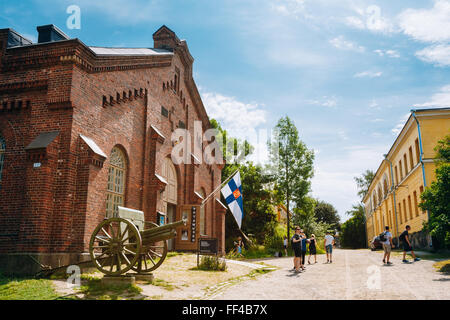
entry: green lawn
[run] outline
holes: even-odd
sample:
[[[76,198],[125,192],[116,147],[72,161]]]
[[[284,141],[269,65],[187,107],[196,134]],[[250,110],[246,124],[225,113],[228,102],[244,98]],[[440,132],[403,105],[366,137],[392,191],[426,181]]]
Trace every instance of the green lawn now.
[[[0,300],[51,300],[56,298],[59,296],[53,287],[51,280],[43,279],[12,278],[5,277],[0,275]]]

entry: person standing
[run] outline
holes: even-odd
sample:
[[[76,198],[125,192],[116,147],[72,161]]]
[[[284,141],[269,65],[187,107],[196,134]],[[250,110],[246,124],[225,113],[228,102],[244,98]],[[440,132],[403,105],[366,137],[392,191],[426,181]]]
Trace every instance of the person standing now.
[[[242,256],[242,249],[244,246],[243,242],[241,237],[239,236],[236,243],[235,241],[234,243],[236,248],[236,252],[238,256]]]
[[[283,242],[284,246],[285,256],[288,256],[287,245],[288,247],[288,240],[286,236],[284,236],[284,238]]]
[[[309,241],[306,237],[303,230],[300,230],[300,235],[302,240],[301,243],[302,251],[302,255],[301,264],[302,270],[305,270],[305,258],[307,250],[307,242]]]
[[[313,263],[317,263],[316,246],[316,241],[315,236],[316,235],[312,234],[310,239],[309,240],[309,251],[308,264],[311,264],[310,261],[312,255],[314,256],[315,262]]]
[[[292,247],[294,251],[294,268],[296,273],[302,272],[300,271],[301,265],[301,255],[302,257],[301,242],[302,240],[300,234],[300,230],[301,230],[298,226],[295,228],[295,232],[291,240],[292,243]]]
[[[324,239],[324,246],[326,250],[327,258],[327,263],[332,263],[332,251],[334,243],[335,243],[334,238],[330,233],[328,230]]]
[[[385,230],[382,235],[383,235],[384,241],[382,241],[383,249],[384,250],[383,263],[388,265],[392,265],[393,264],[389,261],[392,248],[394,248],[395,247],[392,241],[392,235],[389,231],[389,226],[387,226],[386,225]]]
[[[407,252],[411,252],[411,254],[414,259],[414,261],[420,261],[421,259],[417,257],[416,257],[410,242],[409,237],[409,232],[411,229],[411,228],[408,224],[405,228],[405,231],[401,234],[399,238],[402,242],[403,250],[403,258],[402,262],[405,263],[409,263],[409,262],[406,258],[406,254]]]

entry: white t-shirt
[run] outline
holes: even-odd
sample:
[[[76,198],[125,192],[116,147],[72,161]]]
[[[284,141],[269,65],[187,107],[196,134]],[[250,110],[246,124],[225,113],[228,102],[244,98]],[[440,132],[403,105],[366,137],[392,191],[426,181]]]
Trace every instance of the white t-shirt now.
[[[385,239],[387,240],[382,243],[385,244],[390,245],[390,239],[392,238],[392,234],[388,231],[385,232]]]
[[[287,239],[284,239],[284,246],[287,246],[288,242]]]
[[[330,235],[326,235],[325,238],[325,246],[332,245],[332,243],[334,239],[334,237]]]

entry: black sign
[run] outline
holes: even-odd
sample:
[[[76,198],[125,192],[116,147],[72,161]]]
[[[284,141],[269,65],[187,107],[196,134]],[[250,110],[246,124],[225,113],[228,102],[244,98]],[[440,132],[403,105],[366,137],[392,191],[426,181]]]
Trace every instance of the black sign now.
[[[191,209],[191,242],[195,242],[196,240],[196,217],[197,207],[193,206]]]
[[[209,239],[203,238],[199,240],[199,254],[217,254],[218,244],[218,239],[216,238],[211,238]]]

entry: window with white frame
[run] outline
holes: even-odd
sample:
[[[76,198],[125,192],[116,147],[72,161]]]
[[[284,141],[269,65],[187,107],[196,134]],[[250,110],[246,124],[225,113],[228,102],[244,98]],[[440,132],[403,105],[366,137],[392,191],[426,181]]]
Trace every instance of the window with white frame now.
[[[117,216],[118,210],[118,206],[124,206],[125,183],[126,179],[126,159],[124,154],[120,148],[114,147],[111,152],[110,159],[110,164],[108,174],[108,179],[106,197],[106,215],[108,218],[112,217]]]

